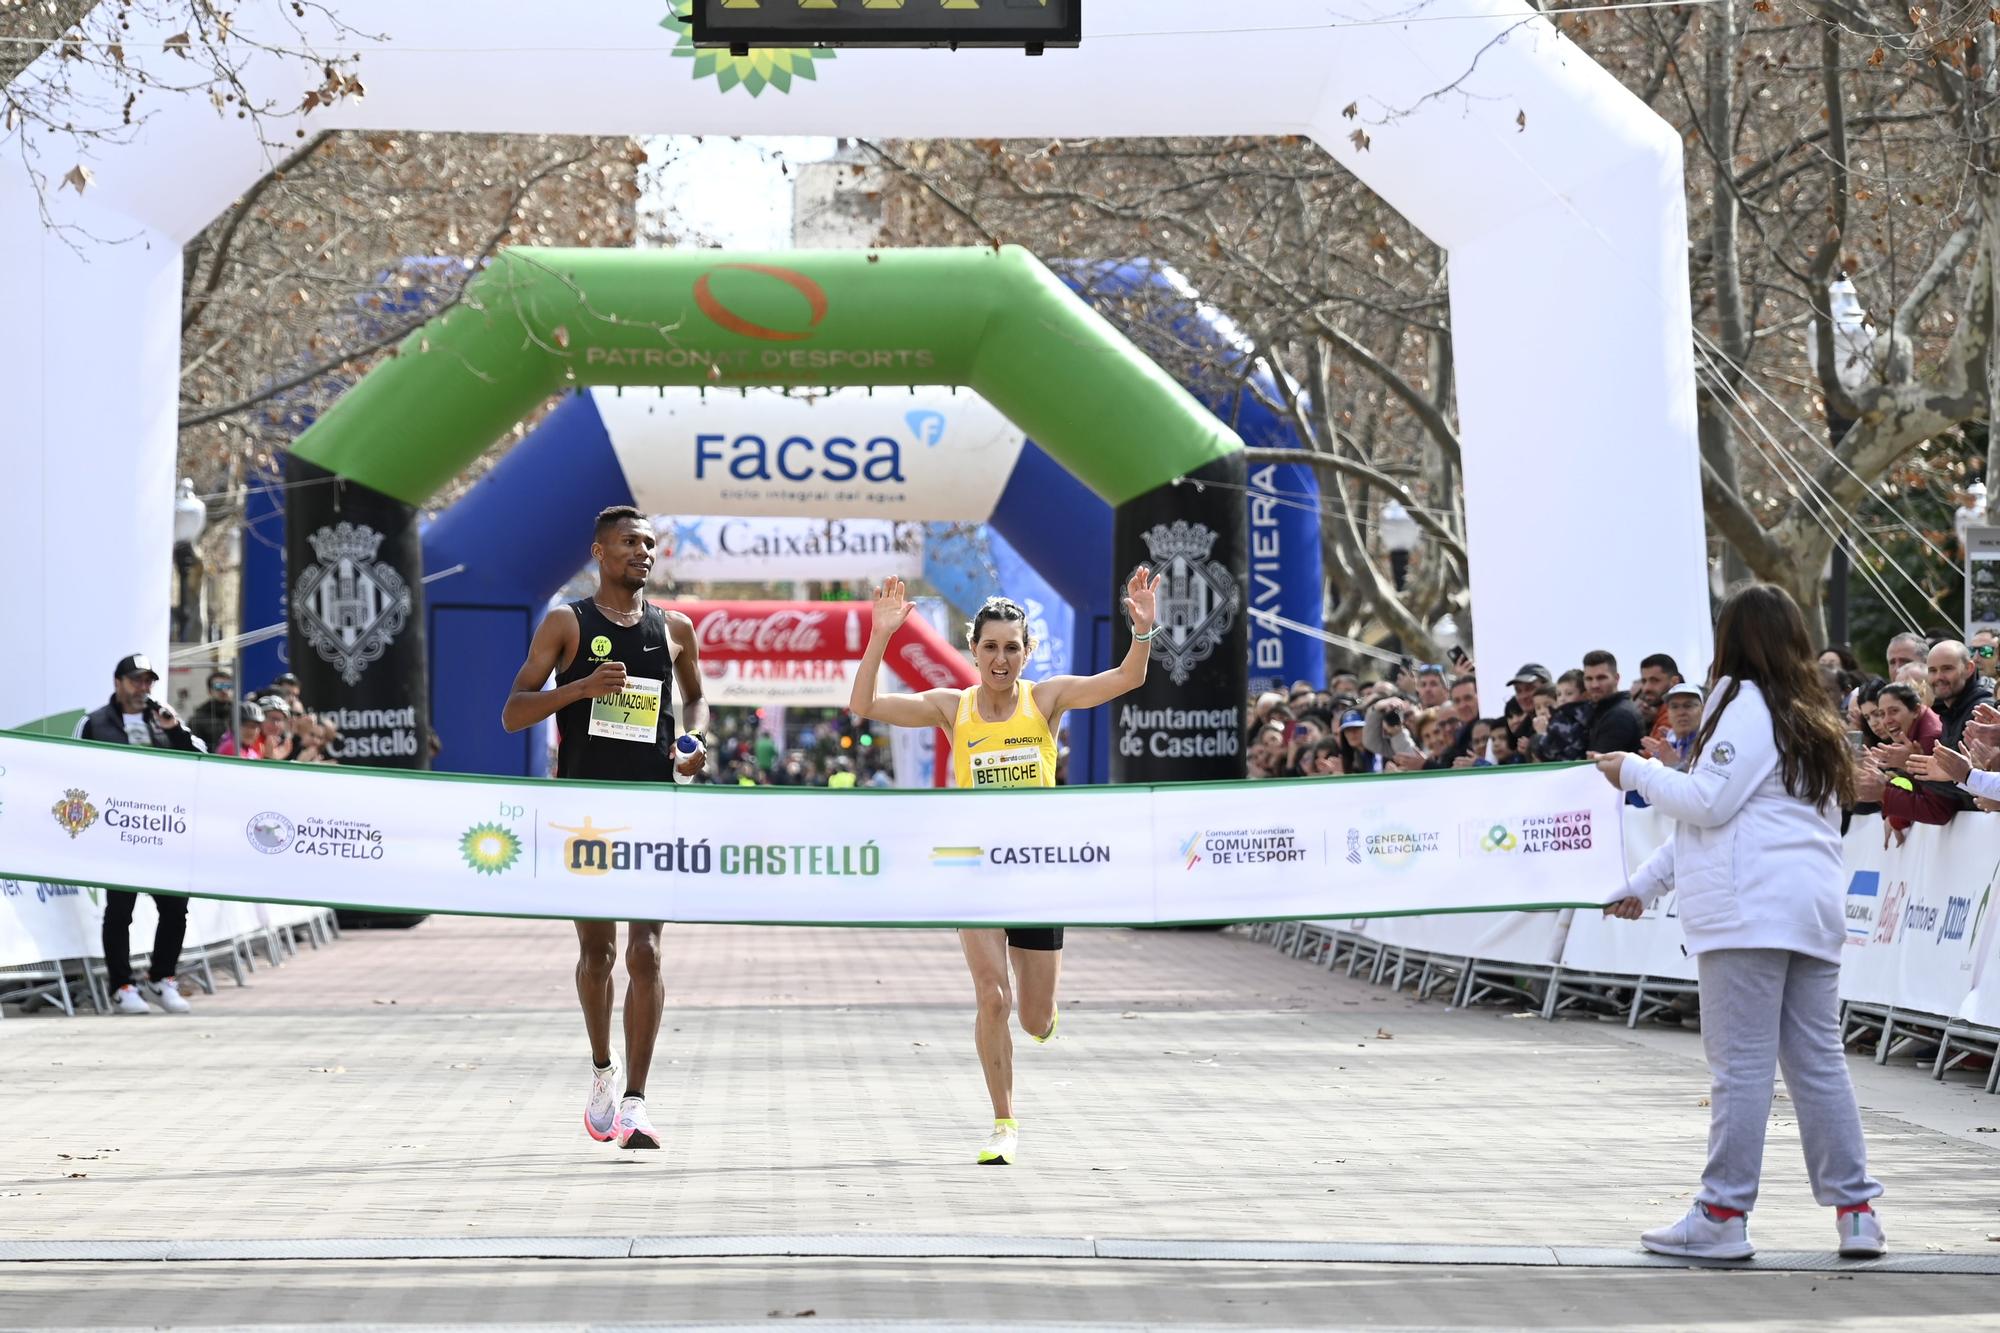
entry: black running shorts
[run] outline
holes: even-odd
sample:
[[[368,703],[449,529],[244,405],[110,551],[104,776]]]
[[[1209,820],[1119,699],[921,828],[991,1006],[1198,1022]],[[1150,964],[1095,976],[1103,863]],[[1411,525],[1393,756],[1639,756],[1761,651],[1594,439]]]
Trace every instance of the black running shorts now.
[[[1035,951],[1060,951],[1063,946],[1063,927],[1046,928],[1009,928],[1005,931],[1009,947]]]

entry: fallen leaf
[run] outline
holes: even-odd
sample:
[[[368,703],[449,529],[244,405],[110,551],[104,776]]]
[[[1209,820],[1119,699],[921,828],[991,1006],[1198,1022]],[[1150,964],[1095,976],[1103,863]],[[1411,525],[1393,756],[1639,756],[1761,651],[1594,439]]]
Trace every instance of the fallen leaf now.
[[[1192,1062],[1199,1066],[1215,1066],[1219,1064],[1218,1058],[1214,1057],[1204,1058]]]
[[[1979,1133],[2000,1133],[2000,1127],[1992,1126],[1982,1126],[1973,1128],[1972,1132]]]
[[[1705,1096],[1698,1099],[1696,1105],[1700,1107],[1709,1107],[1711,1104],[1710,1098]]]
[[[308,1072],[327,1074],[344,1074],[346,1071],[344,1066],[336,1066],[332,1067],[313,1067],[309,1068]]]
[[[558,325],[552,331],[552,339],[559,348],[567,349],[570,342],[570,336],[566,326]]]
[[[476,1070],[480,1067],[475,1063],[455,1063],[449,1066],[452,1070],[467,1071],[471,1071]]]
[[[1378,1027],[1377,1033],[1375,1034],[1377,1039],[1386,1040],[1394,1040],[1394,1034],[1385,1029]]]
[[[1139,1015],[1135,1012],[1124,1012],[1119,1015],[1122,1020],[1129,1020],[1136,1019]]]
[[[87,1173],[79,1172],[67,1173],[66,1179],[83,1179],[87,1178]]]
[[[926,1047],[929,1043],[922,1041],[912,1041],[912,1047]]]

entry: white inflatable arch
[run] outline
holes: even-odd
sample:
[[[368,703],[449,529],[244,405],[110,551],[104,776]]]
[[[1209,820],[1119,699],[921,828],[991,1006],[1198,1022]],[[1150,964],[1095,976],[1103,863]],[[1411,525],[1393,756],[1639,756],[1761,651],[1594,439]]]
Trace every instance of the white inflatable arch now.
[[[667,0],[339,0],[344,36],[318,35],[322,50],[362,50],[366,96],[311,113],[307,128],[580,134],[846,134],[881,138],[1309,134],[1448,252],[1478,654],[1488,667],[1488,695],[1521,660],[1573,661],[1591,647],[1702,658],[1708,621],[1687,286],[1681,142],[1667,126],[1520,0],[1258,0],[1089,0],[1082,48],[1029,59],[1016,52],[843,50],[802,77],[767,82],[681,53]],[[271,154],[249,123],[191,96],[163,104],[122,142],[0,141],[0,401],[8,410],[0,546],[16,649],[0,657],[0,726],[95,702],[117,657],[136,650],[165,655],[175,457],[182,246],[270,166]],[[271,105],[298,106],[318,72],[276,58],[250,62],[245,85]],[[248,0],[236,8],[237,30],[296,47],[298,23],[284,0]],[[135,16],[123,53],[173,84],[188,68]],[[20,165],[24,150],[57,177],[81,156],[96,178],[86,193],[35,190]],[[115,107],[123,95],[70,65],[79,96]],[[20,78],[48,78],[53,50]]]

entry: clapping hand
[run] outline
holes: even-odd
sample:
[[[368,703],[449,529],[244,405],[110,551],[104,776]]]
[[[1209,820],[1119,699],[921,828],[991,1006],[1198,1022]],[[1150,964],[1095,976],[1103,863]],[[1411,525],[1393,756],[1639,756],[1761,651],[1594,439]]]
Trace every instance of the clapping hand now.
[[[1885,743],[1872,747],[1872,753],[1880,766],[1886,770],[1902,769],[1907,765],[1914,751],[1914,746],[1907,742]]]
[[[1884,773],[1872,757],[1864,757],[1856,764],[1856,801],[1867,803],[1879,802],[1882,798],[1884,783]]]
[[[1974,769],[1968,757],[1940,743],[1934,749],[1931,755],[1915,755],[1909,762],[1909,771],[1914,777],[1957,784],[1964,781]]]
[[[1645,757],[1661,763],[1670,768],[1678,768],[1681,756],[1671,743],[1662,739],[1649,735],[1642,738],[1641,743],[1642,752]]]

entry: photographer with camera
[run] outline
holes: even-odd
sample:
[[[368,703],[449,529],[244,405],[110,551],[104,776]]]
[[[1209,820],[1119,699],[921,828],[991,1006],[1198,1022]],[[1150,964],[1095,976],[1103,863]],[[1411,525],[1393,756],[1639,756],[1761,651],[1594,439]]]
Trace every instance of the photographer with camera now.
[[[114,670],[114,689],[109,703],[80,719],[74,737],[99,743],[141,745],[205,753],[206,747],[182,722],[171,706],[151,696],[159,677],[143,654],[132,654],[120,660]],[[130,928],[138,894],[107,889],[102,942],[114,1014],[147,1014],[151,1011],[131,976]],[[163,1011],[186,1014],[191,1008],[178,990],[175,974],[186,933],[187,900],[180,896],[153,894],[158,917],[153,946],[148,989]]]
[[[1363,748],[1379,759],[1384,770],[1411,771],[1424,767],[1425,753],[1411,734],[1410,721],[1420,710],[1415,703],[1398,695],[1374,701],[1366,711],[1363,730]]]

